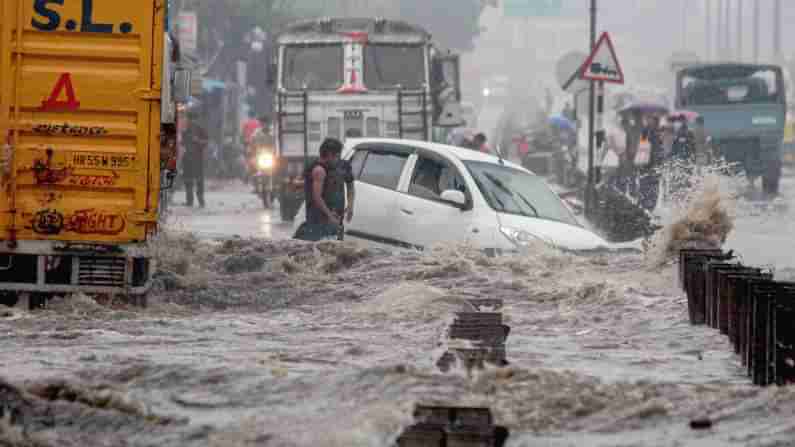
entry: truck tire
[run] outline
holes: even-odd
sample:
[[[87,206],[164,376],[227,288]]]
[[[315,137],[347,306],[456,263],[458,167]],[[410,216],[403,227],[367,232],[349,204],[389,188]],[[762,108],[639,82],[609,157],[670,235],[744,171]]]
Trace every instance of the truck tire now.
[[[15,292],[2,292],[0,295],[0,306],[14,307],[18,300],[18,294]]]
[[[769,160],[767,163],[765,172],[762,181],[763,192],[766,198],[775,198],[779,193],[779,187],[782,170],[782,164],[781,160]]]

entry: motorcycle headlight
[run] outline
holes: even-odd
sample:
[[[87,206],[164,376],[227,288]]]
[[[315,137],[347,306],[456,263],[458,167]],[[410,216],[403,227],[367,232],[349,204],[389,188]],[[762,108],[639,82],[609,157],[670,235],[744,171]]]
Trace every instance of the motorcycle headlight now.
[[[500,227],[501,233],[511,242],[518,247],[526,248],[540,242],[541,243],[549,246],[554,247],[550,242],[540,238],[526,231],[509,227]]]
[[[258,156],[257,161],[257,165],[259,169],[264,170],[268,170],[273,168],[274,164],[274,159],[273,154],[269,153],[263,153]]]

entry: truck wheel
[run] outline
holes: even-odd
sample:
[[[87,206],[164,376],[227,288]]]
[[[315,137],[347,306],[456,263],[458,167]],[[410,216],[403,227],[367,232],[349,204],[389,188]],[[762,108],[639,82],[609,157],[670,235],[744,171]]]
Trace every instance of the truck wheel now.
[[[30,310],[36,310],[45,308],[48,301],[52,298],[52,294],[42,293],[31,293],[29,299],[29,306]]]
[[[17,303],[18,299],[18,294],[15,292],[4,292],[0,294],[0,306],[14,307]]]
[[[763,177],[762,182],[763,192],[766,198],[775,198],[779,192],[779,187],[782,170],[782,164],[780,160],[772,160],[767,162],[766,171]]]

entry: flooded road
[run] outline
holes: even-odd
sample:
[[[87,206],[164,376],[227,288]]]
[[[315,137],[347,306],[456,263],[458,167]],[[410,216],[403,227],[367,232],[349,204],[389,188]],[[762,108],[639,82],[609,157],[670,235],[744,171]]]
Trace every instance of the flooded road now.
[[[540,247],[536,256],[491,258],[465,248],[447,247],[421,253],[385,251],[335,243],[306,244],[288,240],[289,228],[273,219],[242,186],[208,194],[207,210],[174,209],[173,232],[152,245],[160,264],[156,289],[146,310],[100,305],[85,297],[55,301],[44,311],[30,313],[14,309],[0,312],[0,397],[14,405],[0,408],[0,445],[25,446],[119,445],[214,446],[390,446],[409,424],[414,404],[486,405],[510,432],[507,446],[783,446],[795,439],[795,389],[750,387],[724,336],[688,323],[685,298],[677,286],[676,265],[661,265],[639,252],[575,258]],[[464,309],[464,298],[503,298],[506,323],[512,327],[507,346],[508,368],[487,370],[470,377],[463,371],[442,375],[434,365],[444,350],[444,332],[455,312]],[[779,275],[791,274],[792,209],[766,212],[739,203],[730,248],[737,248],[749,263],[783,263]],[[707,417],[714,425],[708,430],[691,430],[689,422]],[[792,177],[787,179],[785,191],[794,192]]]
[[[206,192],[207,207],[203,209],[184,207],[184,191],[175,191],[168,224],[170,231],[192,233],[204,238],[212,238],[249,237],[274,240],[289,239],[292,235],[291,224],[282,222],[277,208],[265,210],[259,198],[252,193],[252,188],[239,182],[234,181],[218,185]]]

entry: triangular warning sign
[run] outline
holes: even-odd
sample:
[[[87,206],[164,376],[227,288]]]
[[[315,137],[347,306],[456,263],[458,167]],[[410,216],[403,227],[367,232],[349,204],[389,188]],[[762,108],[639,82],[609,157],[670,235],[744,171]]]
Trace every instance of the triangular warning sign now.
[[[72,82],[70,73],[63,73],[58,80],[48,99],[42,101],[41,111],[73,111],[79,109],[80,103],[76,98],[75,91]],[[66,100],[58,100],[65,91],[66,96]]]
[[[624,84],[624,74],[615,52],[612,42],[607,32],[604,32],[601,36],[593,51],[581,68],[580,79]]]

